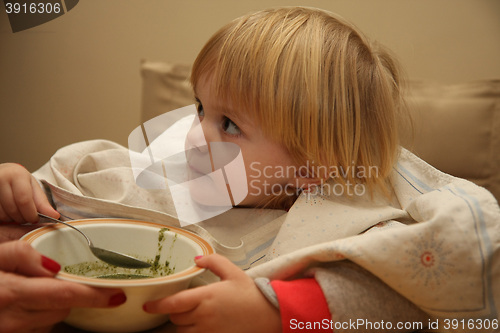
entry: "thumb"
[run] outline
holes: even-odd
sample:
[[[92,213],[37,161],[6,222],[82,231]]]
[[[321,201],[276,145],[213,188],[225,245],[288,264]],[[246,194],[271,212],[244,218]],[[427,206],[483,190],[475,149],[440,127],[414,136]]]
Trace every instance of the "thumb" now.
[[[16,241],[11,241],[0,244],[0,270],[6,272],[28,276],[50,277],[55,275],[61,268],[58,263],[42,255],[30,246],[31,245],[23,241],[18,240]]]
[[[209,270],[218,276],[223,280],[231,280],[238,279],[242,276],[245,277],[246,275],[240,268],[235,265],[228,259],[218,254],[213,254],[206,256],[200,256],[195,258],[195,263],[200,267],[205,268]]]

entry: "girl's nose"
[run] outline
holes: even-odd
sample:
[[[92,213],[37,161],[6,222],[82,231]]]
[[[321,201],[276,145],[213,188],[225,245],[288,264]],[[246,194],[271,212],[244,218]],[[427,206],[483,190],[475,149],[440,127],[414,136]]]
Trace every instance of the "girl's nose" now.
[[[195,119],[192,126],[187,134],[186,141],[186,150],[190,149],[195,148],[201,152],[208,152],[208,138],[204,130],[204,127],[197,117]]]

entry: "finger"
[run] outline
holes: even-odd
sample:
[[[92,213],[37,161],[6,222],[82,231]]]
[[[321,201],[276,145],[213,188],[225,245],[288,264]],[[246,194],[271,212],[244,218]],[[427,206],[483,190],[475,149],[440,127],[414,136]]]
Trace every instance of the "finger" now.
[[[20,213],[22,220],[16,220],[17,222],[21,222],[36,223],[38,220],[37,212],[34,200],[34,196],[32,184],[32,176],[27,172],[18,173],[15,179],[12,180],[12,192],[15,203]]]
[[[25,309],[33,311],[46,310],[57,310],[68,309],[74,307],[91,307],[104,308],[117,306],[122,304],[127,300],[125,295],[120,289],[102,288],[95,288],[90,286],[52,278],[24,278],[17,288],[18,298],[23,305]]]
[[[63,321],[70,313],[71,309],[66,309],[55,310],[45,311],[35,311],[29,312],[29,320],[33,326],[31,331],[38,332],[52,332],[52,330],[47,330],[47,328]]]
[[[8,222],[13,221],[22,221],[22,217],[19,211],[15,202],[11,184],[10,182],[7,183],[3,182],[0,185],[0,199],[1,213],[2,221]]]
[[[22,236],[31,231],[39,227],[40,226],[34,225],[21,225],[17,223],[13,222],[9,222],[5,223],[0,223],[0,243],[3,243],[9,241],[15,240],[19,240]]]
[[[166,313],[164,314],[182,313],[194,310],[200,303],[203,299],[207,297],[205,287],[198,287],[191,289],[185,290],[168,297],[153,301],[148,302],[144,304],[143,308],[146,312],[151,313]]]
[[[0,221],[3,222],[11,222],[13,221],[7,213],[3,207],[4,204],[7,204],[8,198],[11,197],[10,193],[10,189],[8,185],[3,184],[3,183],[4,182],[0,183]]]
[[[32,329],[36,332],[47,331],[42,329],[60,322],[64,320],[70,313],[70,308],[66,309],[55,310],[45,311],[33,311],[29,312],[29,318],[27,318],[32,325]]]
[[[4,210],[2,206],[2,200],[0,197],[0,222],[11,222],[13,221],[10,217]],[[0,186],[1,188],[1,184]]]
[[[60,217],[60,213],[53,208],[50,203],[45,193],[39,184],[37,180],[33,177],[31,177],[32,186],[33,190],[33,197],[36,208],[37,211],[41,213],[57,219]]]
[[[10,183],[11,179],[11,172],[12,164],[8,163],[0,164],[0,219],[5,222],[13,221],[8,213],[9,209],[7,207],[12,206],[13,202],[11,187]]]
[[[200,267],[208,269],[221,278],[222,280],[237,279],[246,275],[240,268],[235,265],[228,259],[218,254],[212,254],[207,256],[197,257],[195,259],[196,264]]]
[[[41,255],[41,254],[31,247],[31,245],[23,241],[11,241],[0,244],[0,270],[3,271],[28,276],[35,276],[46,277],[53,276],[60,270],[60,265],[48,258]]]
[[[180,313],[171,313],[169,314],[169,318],[171,322],[178,326],[190,326],[196,323],[195,313],[194,309],[193,311],[191,311]]]

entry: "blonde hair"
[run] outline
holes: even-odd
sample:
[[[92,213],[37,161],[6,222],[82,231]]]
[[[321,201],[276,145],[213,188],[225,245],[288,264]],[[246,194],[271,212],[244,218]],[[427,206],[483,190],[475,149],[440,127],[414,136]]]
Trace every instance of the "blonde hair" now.
[[[386,180],[397,158],[398,146],[397,116],[402,104],[400,89],[400,72],[393,58],[386,52],[372,44],[351,24],[331,13],[318,9],[299,7],[285,7],[261,11],[238,18],[220,29],[204,46],[193,65],[191,82],[195,90],[198,82],[205,75],[210,75],[216,98],[233,101],[262,127],[263,132],[272,140],[282,144],[298,163],[312,162],[316,165],[331,166],[344,169],[377,167],[378,177],[371,177],[355,172],[349,172],[336,180],[344,185],[348,182],[365,184],[370,190],[386,189]]]

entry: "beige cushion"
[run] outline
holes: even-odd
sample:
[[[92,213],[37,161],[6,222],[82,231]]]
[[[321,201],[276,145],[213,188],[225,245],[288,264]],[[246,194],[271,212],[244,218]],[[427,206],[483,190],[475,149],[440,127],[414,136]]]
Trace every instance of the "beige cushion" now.
[[[142,123],[159,115],[194,103],[194,96],[189,82],[190,72],[190,66],[186,65],[163,62],[152,62],[143,60],[141,65],[142,87],[141,118]],[[164,127],[154,128],[154,122],[148,126],[148,137],[155,137],[160,134],[159,132],[164,130]]]
[[[411,141],[405,140],[404,145],[423,159],[439,169],[455,176],[468,179],[490,190],[500,200],[500,80],[489,80],[460,84],[450,85],[419,81],[412,81],[409,86],[408,103],[414,122],[414,134]],[[157,62],[143,61],[141,65],[143,84],[141,118],[143,122],[169,111],[195,103],[189,82],[190,66],[165,62]]]
[[[499,199],[500,195],[500,80],[486,80],[459,84],[445,84],[411,81],[409,87],[408,103],[414,122],[414,137],[410,144],[406,144],[407,148],[432,165],[445,172],[455,176],[467,179],[487,188]]]

